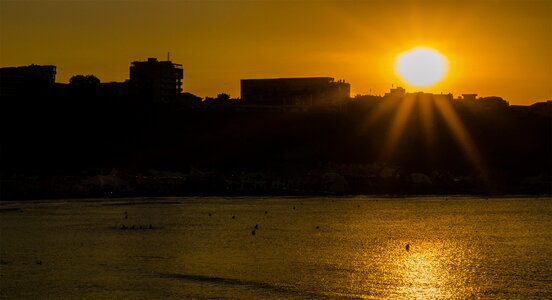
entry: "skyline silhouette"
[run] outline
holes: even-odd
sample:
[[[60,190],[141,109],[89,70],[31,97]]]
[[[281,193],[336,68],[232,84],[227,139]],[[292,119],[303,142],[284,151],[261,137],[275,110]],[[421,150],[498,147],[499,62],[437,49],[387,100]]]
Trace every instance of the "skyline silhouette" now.
[[[0,66],[10,66],[34,63],[58,65],[58,81],[67,83],[73,74],[93,74],[105,82],[122,81],[127,77],[127,58],[164,57],[170,51],[172,59],[186,66],[187,80],[183,88],[190,93],[204,97],[224,93],[235,96],[239,94],[239,80],[246,78],[333,76],[346,79],[352,86],[351,94],[384,94],[392,84],[404,86],[407,90],[434,93],[478,93],[482,95],[499,95],[515,105],[526,105],[551,99],[552,67],[549,14],[552,9],[550,1],[463,1],[459,3],[448,1],[382,1],[238,1],[166,1],[160,6],[156,1],[147,0],[136,3],[105,1],[84,3],[69,1],[1,1],[0,6]],[[403,82],[393,73],[393,61],[396,55],[416,46],[433,47],[449,60],[449,72],[443,80],[434,86],[422,89],[414,89]]]
[[[2,103],[2,195],[13,198],[111,196],[172,195],[325,194],[381,194],[520,194],[551,193],[552,101],[536,103],[529,106],[511,105],[500,97],[479,97],[475,93],[455,97],[451,94],[411,93],[400,87],[393,88],[383,96],[369,95],[349,96],[349,83],[328,77],[243,80],[242,100],[221,92],[216,98],[203,98],[181,91],[185,69],[180,64],[151,59],[130,63],[128,81],[103,83],[94,75],[74,75],[68,84],[55,83],[55,66],[31,66],[16,68],[0,68]]]
[[[329,99],[338,99],[343,100],[351,98],[350,91],[352,86],[344,80],[335,81],[334,77],[292,77],[278,78],[269,76],[268,78],[258,78],[240,79],[240,96],[233,100],[245,100],[245,104],[249,103],[262,104],[272,104],[276,101],[301,104],[312,103],[313,93],[321,93],[319,97],[327,97],[326,103]],[[84,82],[88,80],[116,89],[121,93],[122,89],[131,90],[138,94],[150,93],[149,97],[155,97],[154,102],[166,101],[175,101],[166,97],[178,94],[187,97],[191,100],[201,100],[208,104],[220,97],[227,97],[230,101],[231,95],[221,91],[216,92],[217,98],[208,96],[200,97],[182,89],[184,73],[182,64],[176,64],[169,60],[159,60],[155,58],[148,58],[144,60],[132,61],[128,78],[121,82],[104,82],[93,74],[83,75],[73,75],[70,79],[68,84],[73,84],[77,81]],[[18,88],[26,89],[10,82],[22,76],[36,77],[35,79],[48,79],[43,82],[63,86],[68,85],[56,81],[57,69],[56,65],[42,65],[32,64],[24,66],[17,66],[1,67],[4,84],[4,95],[12,93],[11,89]],[[382,95],[371,93],[363,95],[358,93],[353,97],[373,96],[378,97],[403,96],[408,92],[402,87],[392,84],[390,90]],[[462,93],[455,100],[495,99],[499,102],[504,100],[506,105],[511,105],[501,97],[496,95],[481,97],[477,98],[478,93]],[[292,94],[303,93],[300,101],[294,100],[290,102],[282,98],[298,96],[287,95],[281,89],[289,89]],[[142,89],[153,84],[157,87],[155,92]],[[452,100],[453,94],[449,92],[442,92],[438,95],[445,95]],[[414,88],[415,92],[408,93],[416,93],[433,94],[424,92],[418,88]],[[548,102],[552,100],[547,99],[541,102]],[[539,102],[534,102],[526,105],[532,105]],[[239,103],[239,101],[234,101],[230,103]],[[327,87],[322,86],[329,83]]]

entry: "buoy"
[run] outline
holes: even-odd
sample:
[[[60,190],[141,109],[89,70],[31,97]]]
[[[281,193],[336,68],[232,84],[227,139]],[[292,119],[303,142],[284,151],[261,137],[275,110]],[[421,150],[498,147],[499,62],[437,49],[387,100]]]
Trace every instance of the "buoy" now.
[[[316,226],[317,231],[319,228],[319,226]]]
[[[406,251],[409,251],[410,249],[410,245],[408,244],[407,243],[405,249],[406,247]]]
[[[256,234],[256,231],[254,230],[252,230],[251,234],[254,235]]]
[[[257,224],[253,227],[256,229],[258,229],[258,224]]]
[[[232,219],[235,219],[235,216],[232,216]]]
[[[268,214],[268,211],[263,212],[266,214]]]

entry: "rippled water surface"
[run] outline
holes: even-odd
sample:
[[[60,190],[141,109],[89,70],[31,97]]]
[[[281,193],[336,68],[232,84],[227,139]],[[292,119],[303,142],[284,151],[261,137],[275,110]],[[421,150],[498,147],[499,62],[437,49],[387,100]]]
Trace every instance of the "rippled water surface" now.
[[[509,198],[491,199],[456,197],[396,198],[355,197],[351,198],[253,198],[158,198],[16,202],[2,202],[0,206],[0,291],[2,298],[54,298],[157,299],[161,298],[238,299],[387,298],[454,299],[477,298],[552,298],[552,198]]]

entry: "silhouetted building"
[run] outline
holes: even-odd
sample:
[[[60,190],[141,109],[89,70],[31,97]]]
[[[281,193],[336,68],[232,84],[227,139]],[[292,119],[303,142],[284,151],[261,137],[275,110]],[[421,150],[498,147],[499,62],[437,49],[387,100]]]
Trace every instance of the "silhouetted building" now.
[[[509,103],[502,98],[497,96],[485,97],[477,97],[477,94],[462,94],[462,97],[457,98],[460,104],[472,107],[477,107],[489,109],[505,109],[509,107]]]
[[[330,77],[311,77],[309,78],[287,78],[265,79],[245,79],[241,80],[241,98],[246,104],[263,105],[315,105],[336,103],[350,98],[350,84],[343,81],[336,81]]]
[[[467,101],[474,101],[476,100],[477,94],[462,94],[462,100]]]
[[[552,118],[552,100],[547,100],[549,101],[539,102],[535,103],[529,106],[523,105],[510,105],[509,110],[513,112],[518,116],[522,116],[523,119],[530,119],[535,120],[535,116],[536,117]],[[552,126],[548,126],[551,130]]]
[[[150,100],[154,103],[161,103],[171,101],[178,94],[182,93],[182,86],[183,72],[182,65],[173,63],[170,61],[159,61],[155,58],[148,58],[148,61],[136,61],[131,63],[130,70],[130,78],[129,82],[132,89],[142,97]]]
[[[49,89],[53,87],[55,83],[56,67],[52,65],[33,65],[35,64],[29,66],[9,67],[0,68],[0,96],[5,97],[14,97],[31,93],[36,94],[41,92],[45,89]]]
[[[509,103],[502,98],[500,97],[495,96],[492,96],[488,97],[482,97],[478,98],[478,103],[484,107],[494,109],[506,109],[509,107]]]
[[[406,92],[406,90],[405,89],[401,87],[396,87],[398,88],[391,88],[389,93],[385,93],[384,96],[384,98],[401,98],[405,96]]]
[[[453,95],[450,93],[446,94],[440,93],[442,94],[437,94],[421,92],[407,93],[405,89],[401,87],[391,88],[389,92],[384,94],[383,99],[390,100],[397,100],[405,98],[412,99],[414,97],[420,99],[426,99],[453,101]]]
[[[437,94],[421,92],[416,92],[414,93],[406,93],[406,97],[415,97],[418,99],[429,99],[437,101],[452,101],[454,96],[450,93],[446,94]]]
[[[118,96],[126,96],[128,92],[128,81],[124,81],[126,82],[109,82],[101,83],[102,88],[108,93],[108,94]]]

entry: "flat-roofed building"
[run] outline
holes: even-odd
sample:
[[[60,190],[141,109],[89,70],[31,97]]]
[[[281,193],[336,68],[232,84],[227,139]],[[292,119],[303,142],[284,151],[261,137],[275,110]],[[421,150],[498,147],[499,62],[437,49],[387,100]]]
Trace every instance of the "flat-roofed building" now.
[[[0,68],[0,97],[14,97],[26,94],[40,93],[44,91],[44,89],[49,89],[53,87],[55,83],[56,70],[56,66],[50,65],[35,65],[33,64],[28,66],[10,67],[6,67]]]
[[[389,92],[384,94],[384,98],[386,99],[391,98],[391,99],[396,98],[401,98],[405,96],[406,94],[406,90],[402,87],[398,87],[394,88],[391,88]]]
[[[350,84],[343,81],[336,81],[330,77],[308,77],[306,78],[285,78],[263,79],[245,79],[241,80],[241,98],[245,104],[260,105],[316,105],[337,103],[350,98]]]
[[[475,101],[476,99],[478,94],[462,94],[462,100],[467,101]]]

